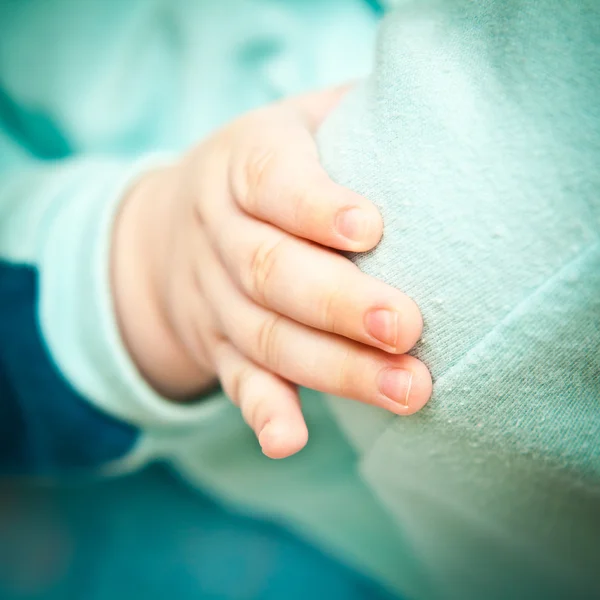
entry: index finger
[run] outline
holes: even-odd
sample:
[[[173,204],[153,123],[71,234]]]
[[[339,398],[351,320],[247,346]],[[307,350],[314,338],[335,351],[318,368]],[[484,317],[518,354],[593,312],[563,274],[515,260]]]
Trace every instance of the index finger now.
[[[265,127],[278,127],[277,131],[270,132],[255,146],[232,157],[230,168],[231,188],[237,204],[246,212],[291,234],[334,249],[359,252],[369,250],[378,244],[383,231],[382,218],[377,208],[364,197],[332,181],[320,164],[316,145],[308,126],[298,119],[280,124],[265,122]]]

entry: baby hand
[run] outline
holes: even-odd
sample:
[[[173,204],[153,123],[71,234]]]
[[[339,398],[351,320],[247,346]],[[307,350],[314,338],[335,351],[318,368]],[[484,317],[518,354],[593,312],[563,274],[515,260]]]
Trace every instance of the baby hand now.
[[[116,223],[113,248],[113,284],[118,317],[126,344],[141,372],[157,390],[173,398],[186,399],[206,389],[216,377],[256,434],[265,454],[276,459],[290,455],[304,447],[308,434],[301,411],[296,384],[375,405],[405,416],[419,410],[431,395],[431,380],[425,365],[406,353],[420,337],[423,322],[416,304],[402,292],[364,274],[334,250],[363,251],[373,248],[382,236],[382,220],[376,208],[364,198],[332,182],[321,167],[313,135],[324,117],[339,99],[344,90],[336,89],[286,100],[243,116],[191,151],[176,164],[147,174],[127,197]]]

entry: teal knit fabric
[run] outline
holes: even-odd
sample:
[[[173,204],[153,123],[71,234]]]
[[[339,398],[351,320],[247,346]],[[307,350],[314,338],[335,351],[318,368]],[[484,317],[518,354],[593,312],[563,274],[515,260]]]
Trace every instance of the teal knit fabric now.
[[[367,407],[331,400],[339,421],[362,455],[362,473],[389,509],[427,574],[417,597],[501,597],[577,597],[600,592],[600,330],[600,3],[592,1],[431,1],[399,2],[381,31],[375,72],[368,82],[348,98],[320,133],[323,162],[335,179],[370,198],[381,208],[386,226],[383,241],[373,252],[353,258],[361,268],[412,295],[423,311],[426,331],[415,353],[430,366],[436,384],[433,399],[419,415],[401,419]]]

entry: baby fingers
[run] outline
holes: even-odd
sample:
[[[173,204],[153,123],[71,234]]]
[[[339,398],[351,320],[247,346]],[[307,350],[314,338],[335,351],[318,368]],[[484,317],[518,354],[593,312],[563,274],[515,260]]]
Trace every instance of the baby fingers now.
[[[304,119],[299,118],[294,111],[282,109],[261,120],[261,116],[255,117],[256,134],[248,137],[251,141],[237,147],[230,160],[229,178],[234,199],[245,212],[294,235],[336,249],[351,251],[364,251],[373,248],[380,240],[383,229],[382,219],[376,207],[364,197],[333,182],[321,165],[312,132]]]
[[[308,432],[302,413],[298,393],[294,386],[275,375],[266,371],[243,356],[229,342],[221,342],[215,352],[215,361],[218,375],[224,390],[231,400],[240,407],[244,419],[256,434],[264,454],[271,458],[285,458],[299,451],[307,444]]]
[[[397,354],[406,352],[413,347],[421,335],[422,321],[419,309],[412,299],[394,288],[361,272],[353,263],[336,253],[286,234],[270,226],[238,213],[228,217],[227,236],[214,236],[214,242],[226,267],[246,295],[269,310],[316,329],[333,333]]]
[[[208,245],[202,251],[205,260],[198,270],[197,277],[208,282],[203,287],[224,334],[241,353],[268,371],[283,379],[305,387],[379,406],[400,415],[407,415],[417,411],[425,404],[431,393],[431,378],[425,366],[419,360],[407,355],[391,355],[330,333],[321,332],[274,313],[256,304],[239,291]]]

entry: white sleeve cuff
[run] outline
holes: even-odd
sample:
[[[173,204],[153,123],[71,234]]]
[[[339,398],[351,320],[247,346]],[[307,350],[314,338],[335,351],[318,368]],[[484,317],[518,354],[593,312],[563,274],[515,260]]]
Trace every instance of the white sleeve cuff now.
[[[76,161],[65,168],[64,180],[57,193],[66,195],[45,234],[39,260],[43,290],[41,312],[42,329],[55,361],[75,389],[101,410],[141,428],[192,428],[221,410],[225,399],[221,393],[193,404],[176,404],[160,396],[145,381],[130,358],[121,338],[116,319],[110,285],[110,249],[114,219],[123,196],[142,173],[165,161],[164,157],[148,156],[132,164],[111,160],[94,160]]]

